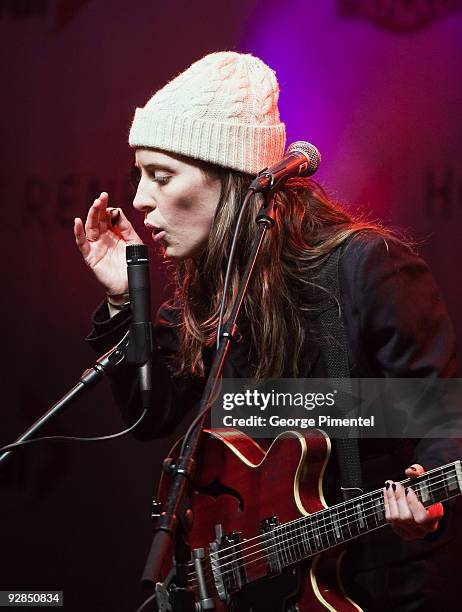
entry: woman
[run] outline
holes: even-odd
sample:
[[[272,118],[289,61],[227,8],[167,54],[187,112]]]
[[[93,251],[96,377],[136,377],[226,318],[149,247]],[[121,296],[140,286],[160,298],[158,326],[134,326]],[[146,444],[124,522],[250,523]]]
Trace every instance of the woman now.
[[[167,434],[199,398],[213,353],[227,257],[240,203],[254,175],[283,157],[286,133],[278,115],[278,86],[274,72],[254,56],[224,51],[204,57],[161,89],[135,115],[128,140],[135,151],[136,196],[132,205],[144,215],[144,224],[176,268],[176,291],[174,300],[160,309],[155,330],[156,348],[153,357],[155,387],[152,411],[141,425],[138,436],[145,439]],[[342,316],[350,357],[350,370],[352,377],[445,377],[455,375],[454,343],[450,322],[425,264],[404,244],[382,228],[358,220],[330,200],[320,187],[308,179],[291,179],[277,195],[276,225],[264,245],[245,303],[240,328],[244,341],[232,347],[224,372],[226,377],[323,377],[328,374],[315,335],[317,297],[333,287],[319,287],[323,266],[334,251],[342,248],[339,266],[339,288]],[[435,610],[434,590],[420,588],[440,578],[422,566],[421,557],[435,547],[434,542],[412,542],[435,532],[435,540],[445,543],[437,528],[444,511],[440,503],[425,511],[411,488],[407,494],[397,480],[410,476],[457,458],[455,445],[395,446],[388,444],[361,445],[365,486],[388,477],[384,493],[387,518],[399,538],[386,534],[392,543],[359,539],[349,550],[350,588],[366,610]],[[124,247],[141,241],[122,211],[110,207],[108,194],[103,192],[90,208],[86,221],[75,219],[75,239],[85,261],[106,291],[107,301],[96,311],[90,342],[99,353],[109,349],[126,330],[130,316]],[[127,366],[111,383],[126,420],[132,422],[140,412],[134,370]],[[255,230],[254,215],[260,204],[256,203],[247,210],[239,239],[238,254],[229,293],[235,295]]]

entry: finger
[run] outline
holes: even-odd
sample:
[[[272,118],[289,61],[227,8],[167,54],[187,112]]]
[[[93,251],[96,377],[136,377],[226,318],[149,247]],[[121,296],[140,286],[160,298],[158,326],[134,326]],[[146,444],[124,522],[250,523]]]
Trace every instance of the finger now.
[[[437,503],[427,508],[427,513],[430,518],[435,519],[438,521],[444,516],[444,508],[442,504],[441,503]]]
[[[421,464],[413,464],[405,470],[406,477],[407,476],[411,478],[414,478],[424,473],[425,471]]]
[[[423,505],[419,500],[411,487],[408,487],[408,491],[407,495],[409,508],[413,516],[413,518],[416,524],[421,526],[430,525],[432,522],[432,520],[428,518],[427,511]]]
[[[107,192],[101,192],[99,199],[101,203],[99,207],[99,228],[101,233],[105,232],[108,229],[109,223],[107,212],[108,204],[109,200],[109,196]]]
[[[99,198],[103,204],[104,208],[104,210],[107,208],[109,200],[109,194],[106,192],[101,192]]]
[[[126,216],[121,208],[118,207],[119,215],[113,229],[117,229],[119,234],[125,241],[142,243],[143,242],[134,229],[131,223]]]
[[[385,486],[383,489],[384,507],[386,520],[389,522],[390,518],[390,509],[388,499],[387,491]]]
[[[118,208],[112,207],[108,207],[106,210],[106,215],[108,223],[112,228],[114,227],[119,223],[120,219],[120,209]]]
[[[82,220],[79,218],[74,218],[74,233],[75,239],[77,246],[82,254],[85,259],[90,251],[90,246],[86,237]]]
[[[409,506],[414,518],[415,523],[422,527],[426,532],[431,531],[435,531],[438,525],[439,520],[444,516],[444,509],[441,503],[435,504],[426,509],[419,501],[413,490],[407,495],[410,497]]]
[[[395,487],[394,494],[398,509],[399,517],[400,522],[414,523],[413,515],[409,507],[407,496],[404,488],[399,482],[395,483]]]
[[[443,518],[444,513],[444,509],[442,503],[437,503],[427,508],[427,518],[428,520],[426,524],[430,532],[434,532],[438,527],[439,520]]]
[[[390,522],[396,521],[399,517],[399,511],[397,503],[395,498],[393,486],[394,484],[396,488],[396,484],[391,481],[387,481],[385,487],[384,491],[385,497],[388,503],[388,510],[389,515],[386,519]]]
[[[102,205],[100,199],[96,198],[93,203],[89,210],[86,221],[85,226],[85,232],[88,240],[93,241],[99,239],[100,229],[100,209]]]

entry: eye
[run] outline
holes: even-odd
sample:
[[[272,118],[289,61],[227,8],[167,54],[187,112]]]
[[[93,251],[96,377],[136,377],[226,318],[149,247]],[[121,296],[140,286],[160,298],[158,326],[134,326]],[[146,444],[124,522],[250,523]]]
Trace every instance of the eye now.
[[[169,176],[154,176],[153,179],[156,182],[160,184],[164,185],[168,183],[171,177]]]

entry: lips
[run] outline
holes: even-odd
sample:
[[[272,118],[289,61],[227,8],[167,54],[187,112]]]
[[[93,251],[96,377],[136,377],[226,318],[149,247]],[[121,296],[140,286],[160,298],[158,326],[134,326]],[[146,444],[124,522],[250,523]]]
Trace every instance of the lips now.
[[[158,242],[162,240],[166,235],[166,231],[159,228],[156,228],[152,233],[152,235],[154,242]]]
[[[162,240],[165,236],[166,235],[166,231],[164,229],[157,226],[152,225],[148,223],[145,223],[145,225],[152,233],[152,237],[154,242],[158,242]]]

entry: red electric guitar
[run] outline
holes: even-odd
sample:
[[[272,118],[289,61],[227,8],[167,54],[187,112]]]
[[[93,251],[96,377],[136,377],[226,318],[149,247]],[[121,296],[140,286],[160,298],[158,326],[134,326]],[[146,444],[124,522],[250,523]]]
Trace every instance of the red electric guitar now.
[[[322,478],[330,453],[330,441],[320,430],[311,430],[307,433],[288,432],[277,437],[267,452],[254,440],[237,430],[204,431],[192,505],[194,520],[188,541],[194,553],[190,565],[188,586],[195,596],[197,610],[272,612],[295,611],[311,611],[357,612],[362,609],[345,595],[340,578],[340,564],[344,548],[340,545],[356,537],[386,525],[382,488],[327,508],[322,492]],[[412,487],[425,507],[462,493],[462,468],[459,460],[412,479]],[[168,491],[168,476],[162,476],[159,497],[164,500]],[[172,609],[167,603],[162,604],[159,591],[158,602],[160,611]]]

